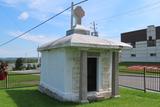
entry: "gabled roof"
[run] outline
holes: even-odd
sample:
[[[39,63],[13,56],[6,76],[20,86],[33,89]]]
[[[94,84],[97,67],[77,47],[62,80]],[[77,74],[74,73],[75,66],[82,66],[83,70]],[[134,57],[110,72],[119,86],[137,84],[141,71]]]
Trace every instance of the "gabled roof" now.
[[[55,48],[70,47],[80,47],[93,48],[97,48],[112,49],[121,49],[123,47],[130,47],[131,49],[131,46],[127,44],[123,43],[122,42],[118,43],[103,39],[99,38],[99,37],[87,35],[79,34],[73,33],[75,34],[69,35],[71,36],[66,36],[54,41],[43,45],[39,48],[38,47],[38,51],[42,51],[49,50]]]

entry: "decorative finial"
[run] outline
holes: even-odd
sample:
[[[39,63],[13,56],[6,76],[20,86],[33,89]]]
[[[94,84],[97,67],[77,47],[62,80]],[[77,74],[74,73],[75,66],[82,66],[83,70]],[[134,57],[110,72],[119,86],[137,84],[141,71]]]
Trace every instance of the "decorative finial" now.
[[[82,16],[83,18],[85,16],[85,12],[82,8],[81,6],[77,6],[74,10],[75,23],[77,26],[77,24],[81,25],[82,20]]]

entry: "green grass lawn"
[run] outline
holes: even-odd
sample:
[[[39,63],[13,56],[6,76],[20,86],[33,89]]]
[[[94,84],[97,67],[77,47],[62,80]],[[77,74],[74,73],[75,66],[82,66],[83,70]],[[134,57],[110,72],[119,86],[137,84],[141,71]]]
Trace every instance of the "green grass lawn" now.
[[[9,88],[16,87],[32,86],[37,85],[39,84],[39,75],[27,74],[28,75],[23,74],[19,75],[15,74],[17,75],[13,74],[15,75],[12,74],[11,76],[11,73],[8,77],[8,86]],[[5,88],[5,85],[6,81],[4,80],[5,81],[0,81],[0,88]]]
[[[120,93],[121,93],[121,97],[119,98],[115,98],[101,101],[89,103],[87,104],[83,104],[65,103],[59,102],[39,92],[36,87],[32,87],[34,88],[21,88],[4,90],[0,90],[0,107],[160,107],[160,94],[154,93],[145,93],[142,91],[134,90],[125,88],[121,88]]]

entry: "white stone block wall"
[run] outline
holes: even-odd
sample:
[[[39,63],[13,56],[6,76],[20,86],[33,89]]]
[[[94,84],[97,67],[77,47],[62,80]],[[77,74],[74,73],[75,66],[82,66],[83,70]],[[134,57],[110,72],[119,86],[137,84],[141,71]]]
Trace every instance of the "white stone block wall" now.
[[[64,61],[65,58],[64,49],[55,50],[57,49],[50,51],[46,51],[42,52],[42,57],[41,70],[40,81],[40,85],[41,85],[47,88],[52,89],[51,91],[57,92],[63,94],[65,90],[64,83],[64,69],[65,71],[64,64],[65,64]]]
[[[79,93],[80,73],[80,52],[82,52],[78,49],[72,48],[64,48],[56,50],[57,49],[55,49],[51,51],[42,52],[42,57],[41,76],[40,85],[45,88],[47,88],[45,90],[49,89],[55,95],[61,98],[63,98],[64,101],[72,101],[76,102],[79,101]],[[111,80],[112,70],[112,52],[107,50],[97,50],[97,52],[100,52],[97,64],[98,64],[97,77],[97,85],[98,91],[97,89],[97,94],[104,93],[104,94],[109,93],[111,93],[111,84],[112,78]]]
[[[65,60],[66,65],[65,78],[65,89],[66,93],[71,93],[73,97],[73,98],[78,100],[79,96],[79,85],[80,81],[79,83],[80,75],[80,50],[72,48],[68,48],[68,50],[67,48],[65,52],[66,56],[66,62]]]
[[[65,89],[67,93],[73,93],[71,94],[75,97],[72,97],[78,99],[79,97],[79,85],[80,69],[80,50],[72,48],[68,48],[66,51],[66,66],[65,81],[66,87]],[[107,50],[108,51],[101,51],[98,60],[97,65],[98,63],[97,78],[97,87],[99,92],[105,92],[103,91],[110,92],[111,90],[111,84],[112,78],[111,80],[112,70],[112,52]],[[67,84],[72,83],[72,85],[70,85]]]
[[[57,49],[55,49],[51,51],[42,52],[42,57],[41,74],[40,85],[45,88],[52,92],[53,92],[54,96],[58,96],[58,98],[63,98],[62,100],[66,101],[70,101],[77,102],[79,99],[79,81],[80,63],[80,52],[77,50],[69,48],[64,48],[56,50]],[[44,92],[47,93],[47,91]],[[57,94],[54,94],[55,93]]]
[[[102,81],[102,85],[101,88],[102,86],[101,92],[102,90],[105,91],[111,91],[111,79],[112,81],[111,77],[112,73],[111,75],[112,67],[112,62],[111,64],[112,60],[112,53],[109,51],[103,51],[100,55],[100,63],[98,64],[100,64],[102,68],[101,71],[102,69],[101,73],[102,71],[101,75],[102,79],[101,77]]]

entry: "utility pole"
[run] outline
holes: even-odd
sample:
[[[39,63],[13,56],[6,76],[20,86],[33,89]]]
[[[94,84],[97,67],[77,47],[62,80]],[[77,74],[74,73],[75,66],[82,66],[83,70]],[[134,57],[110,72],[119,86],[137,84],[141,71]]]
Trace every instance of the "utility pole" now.
[[[71,29],[73,29],[73,12],[74,6],[74,2],[71,2]]]
[[[97,29],[96,26],[97,25],[94,20],[93,23],[91,23],[93,27],[90,28],[93,29],[93,32],[91,32],[92,37],[93,36],[97,36],[98,38],[98,32],[95,30]]]

